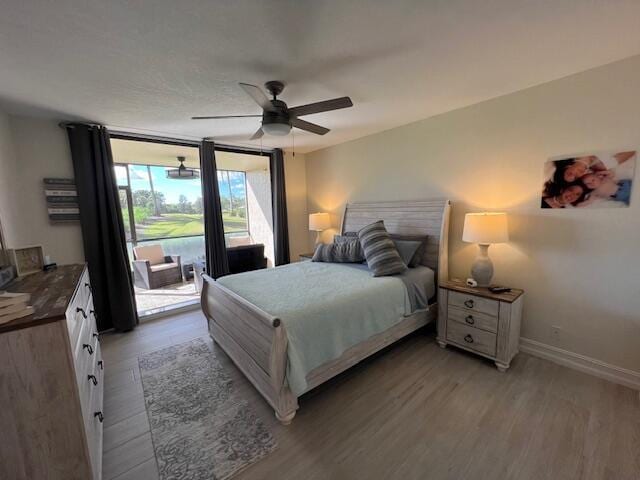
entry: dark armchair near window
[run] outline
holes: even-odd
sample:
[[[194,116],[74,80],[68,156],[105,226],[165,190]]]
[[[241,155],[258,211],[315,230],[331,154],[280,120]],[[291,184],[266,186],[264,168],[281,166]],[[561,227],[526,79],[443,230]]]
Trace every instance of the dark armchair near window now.
[[[150,290],[177,283],[182,282],[181,257],[177,255],[165,256],[164,252],[161,245],[148,245],[148,246],[133,247],[134,257],[133,265],[134,271],[134,284],[138,287]]]
[[[238,273],[267,268],[267,259],[264,255],[264,244],[252,244],[250,245],[242,245],[230,247],[227,247],[227,251],[230,273]]]

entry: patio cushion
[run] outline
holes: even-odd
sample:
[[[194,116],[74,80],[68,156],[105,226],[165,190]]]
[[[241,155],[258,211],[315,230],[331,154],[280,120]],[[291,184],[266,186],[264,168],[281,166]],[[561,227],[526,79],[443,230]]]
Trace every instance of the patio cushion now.
[[[231,236],[226,239],[226,247],[233,247],[246,245],[250,245],[254,244],[253,239],[249,236]]]
[[[137,260],[148,260],[151,265],[155,265],[164,264],[165,258],[162,246],[158,244],[152,245],[135,247],[134,250],[135,256]]]
[[[153,272],[157,272],[177,268],[175,269],[179,268],[179,267],[178,263],[173,262],[171,263],[167,263],[152,265],[150,266],[150,270]]]

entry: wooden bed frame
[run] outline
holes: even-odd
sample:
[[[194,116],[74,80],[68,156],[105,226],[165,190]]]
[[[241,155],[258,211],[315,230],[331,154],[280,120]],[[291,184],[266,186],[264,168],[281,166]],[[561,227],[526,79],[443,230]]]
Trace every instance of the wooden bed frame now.
[[[287,334],[280,319],[262,310],[237,294],[224,287],[207,275],[203,275],[204,282],[201,297],[202,310],[207,318],[209,331],[212,338],[229,356],[274,409],[277,419],[285,425],[291,423],[298,407],[297,397],[290,391],[285,378],[287,361]],[[448,235],[451,204],[448,200],[419,201],[350,203],[346,207],[341,228],[341,232],[355,231],[377,220],[384,220],[387,230],[393,234],[428,235],[427,253],[422,263],[437,271],[438,284],[448,279]],[[391,328],[348,349],[338,358],[319,366],[307,375],[307,391],[312,389],[401,338],[436,319],[438,307],[434,302],[429,309],[403,318]]]

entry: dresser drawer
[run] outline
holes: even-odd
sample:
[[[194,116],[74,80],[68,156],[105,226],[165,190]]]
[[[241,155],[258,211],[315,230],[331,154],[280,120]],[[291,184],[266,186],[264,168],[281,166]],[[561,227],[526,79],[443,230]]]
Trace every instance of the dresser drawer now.
[[[74,354],[74,361],[77,381],[83,413],[86,414],[89,407],[91,393],[94,389],[93,381],[88,375],[95,375],[95,371],[99,368],[99,361],[101,360],[100,347],[98,339],[94,334],[96,332],[94,316],[90,316],[83,321],[82,328]]]
[[[454,291],[450,291],[448,295],[448,303],[449,305],[497,317],[499,310],[499,301],[494,300]]]
[[[89,313],[89,309],[94,307],[89,307],[89,303],[91,299],[91,291],[89,281],[88,270],[85,268],[72,298],[66,311],[67,326],[71,343],[71,345],[75,345],[81,330],[81,326],[83,321]]]
[[[453,306],[449,306],[448,313],[449,320],[455,321],[473,327],[495,333],[497,332],[498,322],[498,318],[493,316]]]
[[[83,306],[87,305],[91,292],[88,269],[85,268],[77,287],[75,297],[77,298],[77,302],[79,306]]]
[[[495,356],[496,352],[496,342],[497,338],[496,334],[485,331],[453,321],[447,323],[446,339],[451,342],[489,356]]]
[[[88,432],[88,441],[90,449],[90,454],[92,466],[94,473],[94,480],[101,479],[102,461],[103,421],[102,423],[103,413],[104,371],[100,365],[96,367],[95,374],[98,379],[98,384],[92,392],[91,407],[89,410],[89,420],[91,423],[91,427]],[[101,359],[101,355],[97,358]]]
[[[103,394],[104,382],[103,367],[97,363],[101,358],[101,354],[99,344],[96,354],[96,363],[94,369],[91,373],[96,379],[96,384],[89,383],[89,396],[86,407],[83,411],[87,441],[88,443],[94,478],[100,478],[102,453],[102,434],[103,426],[101,421],[103,409]]]

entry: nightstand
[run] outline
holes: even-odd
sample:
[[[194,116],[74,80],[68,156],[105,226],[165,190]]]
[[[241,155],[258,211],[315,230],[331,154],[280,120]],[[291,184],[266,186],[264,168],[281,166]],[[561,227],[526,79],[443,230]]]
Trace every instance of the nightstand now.
[[[495,294],[483,287],[470,287],[461,282],[448,281],[439,286],[438,301],[439,305],[437,342],[443,348],[450,344],[493,360],[499,371],[503,372],[507,370],[513,357],[518,353],[518,349],[524,290],[514,289],[507,293]]]
[[[303,253],[299,255],[300,259],[300,261],[307,261],[311,260],[314,254],[313,252],[309,253]]]

